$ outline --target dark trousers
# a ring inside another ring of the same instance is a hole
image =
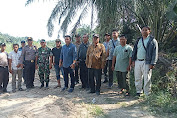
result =
[[[26,87],[27,88],[32,88],[34,86],[33,81],[34,83],[35,71],[35,62],[27,61],[25,61],[25,69],[24,67],[25,73]]]
[[[108,80],[108,76],[107,71],[108,73],[107,69],[108,71],[108,61],[106,61],[106,64],[104,69],[103,69],[105,82],[106,81]]]
[[[9,76],[8,67],[3,68],[5,67],[0,67],[0,91],[3,92],[1,91],[6,91],[9,80]]]
[[[99,92],[100,92],[101,82],[101,70],[103,69],[96,69],[90,68],[88,69],[89,75],[89,84],[91,91],[92,92],[96,92],[94,91]],[[95,80],[96,78],[96,89],[95,86]],[[95,76],[95,79],[94,78]]]
[[[71,67],[65,68],[63,66],[64,73],[64,77],[65,87],[69,88],[68,87],[69,79],[68,74],[70,74],[71,81],[71,85],[70,88],[74,88],[75,84],[74,71],[74,70],[70,68]]]
[[[75,82],[79,82],[79,77],[78,72],[79,68],[78,64],[75,68],[75,73],[74,78],[75,76]]]
[[[124,72],[116,71],[116,74],[119,88],[122,89],[124,89],[129,90],[128,77],[128,72]]]
[[[113,72],[111,66],[112,68],[112,60],[108,60],[108,64],[109,70],[108,75],[109,73],[109,86],[112,86],[113,84]]]
[[[89,88],[88,74],[88,68],[86,66],[85,61],[81,62],[80,61],[79,67],[80,65],[80,77],[82,84],[82,88]]]

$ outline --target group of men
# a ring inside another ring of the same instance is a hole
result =
[[[89,43],[89,35],[85,33],[82,37],[82,42],[80,35],[75,35],[76,43],[72,43],[72,38],[68,35],[65,36],[65,45],[61,47],[61,40],[56,38],[56,46],[52,50],[46,46],[46,41],[43,39],[40,41],[41,47],[37,49],[37,47],[33,45],[33,39],[30,37],[27,38],[28,45],[25,46],[25,41],[21,41],[23,48],[20,49],[18,44],[13,44],[13,51],[9,55],[5,52],[6,44],[4,43],[1,44],[0,61],[0,92],[7,92],[7,86],[9,79],[9,71],[12,75],[12,92],[16,92],[16,75],[18,75],[18,90],[23,91],[21,86],[22,76],[26,85],[27,91],[34,87],[35,69],[38,69],[38,73],[40,80],[42,89],[45,86],[47,89],[49,85],[49,80],[50,70],[54,64],[56,75],[57,81],[57,85],[55,88],[61,87],[60,78],[61,72],[64,78],[64,86],[62,89],[62,91],[68,90],[68,92],[73,92],[75,85],[81,80],[81,89],[85,89],[89,91],[89,93],[95,93],[100,96],[100,94],[102,71],[104,72],[104,83],[108,83],[108,88],[112,89],[113,85],[113,72],[116,72],[116,76],[119,88],[121,89],[120,93],[123,93],[125,90],[126,95],[129,95],[129,91],[128,76],[131,67],[134,67],[135,83],[137,95],[140,96],[142,93],[144,88],[144,94],[149,95],[151,91],[151,80],[152,70],[157,62],[158,52],[158,45],[156,40],[150,35],[151,29],[147,26],[143,26],[141,32],[142,36],[137,40],[133,48],[127,44],[127,39],[126,35],[119,35],[118,30],[112,30],[112,40],[110,34],[108,33],[105,34],[105,41],[101,44],[98,33],[93,35],[93,39],[91,43]],[[69,87],[69,79],[68,75],[70,75],[71,85]],[[142,88],[143,82],[144,78],[144,86]]]

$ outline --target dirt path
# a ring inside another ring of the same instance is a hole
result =
[[[107,89],[106,84],[102,84],[101,92],[102,91],[100,97],[95,94],[89,94],[84,90],[80,90],[80,84],[76,86],[74,92],[72,93],[65,92],[61,92],[61,89],[53,89],[56,84],[55,74],[51,73],[50,81],[50,85],[49,89],[39,89],[40,83],[37,75],[36,74],[35,85],[36,87],[28,92],[25,91],[13,93],[0,94],[0,118],[90,118],[94,117],[113,118],[153,118],[155,117],[146,112],[140,110],[139,106],[130,106],[132,105],[138,102],[138,101],[130,97],[125,97],[122,95],[118,95],[118,90],[115,85],[112,89]],[[8,86],[8,90],[11,91],[11,77],[10,82]],[[95,102],[93,105],[93,100],[95,97]],[[63,78],[62,80],[62,86],[63,84]]]

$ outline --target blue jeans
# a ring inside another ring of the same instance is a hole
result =
[[[55,70],[57,79],[58,81],[60,78],[60,71],[61,71],[63,76],[64,76],[63,67],[60,68],[59,65],[54,65]]]
[[[65,68],[63,66],[64,73],[64,75],[65,87],[69,88],[68,87],[69,79],[68,74],[70,74],[71,81],[71,85],[70,88],[74,88],[75,84],[74,71],[74,70],[70,68],[71,67]]]

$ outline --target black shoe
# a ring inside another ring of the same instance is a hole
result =
[[[44,87],[44,83],[42,83],[40,88],[43,88]]]
[[[68,87],[65,87],[61,90],[64,91],[68,89]]]
[[[95,91],[89,91],[91,92],[87,92],[91,94],[95,93]]]
[[[109,80],[104,80],[103,84],[104,83],[107,83],[108,81]]]
[[[136,96],[139,97],[140,97],[141,93],[137,93]]]
[[[90,89],[91,88],[86,88],[86,91],[89,91]]]
[[[24,91],[25,90],[21,88],[17,89],[20,91]]]
[[[48,83],[46,83],[46,88],[48,88]]]

